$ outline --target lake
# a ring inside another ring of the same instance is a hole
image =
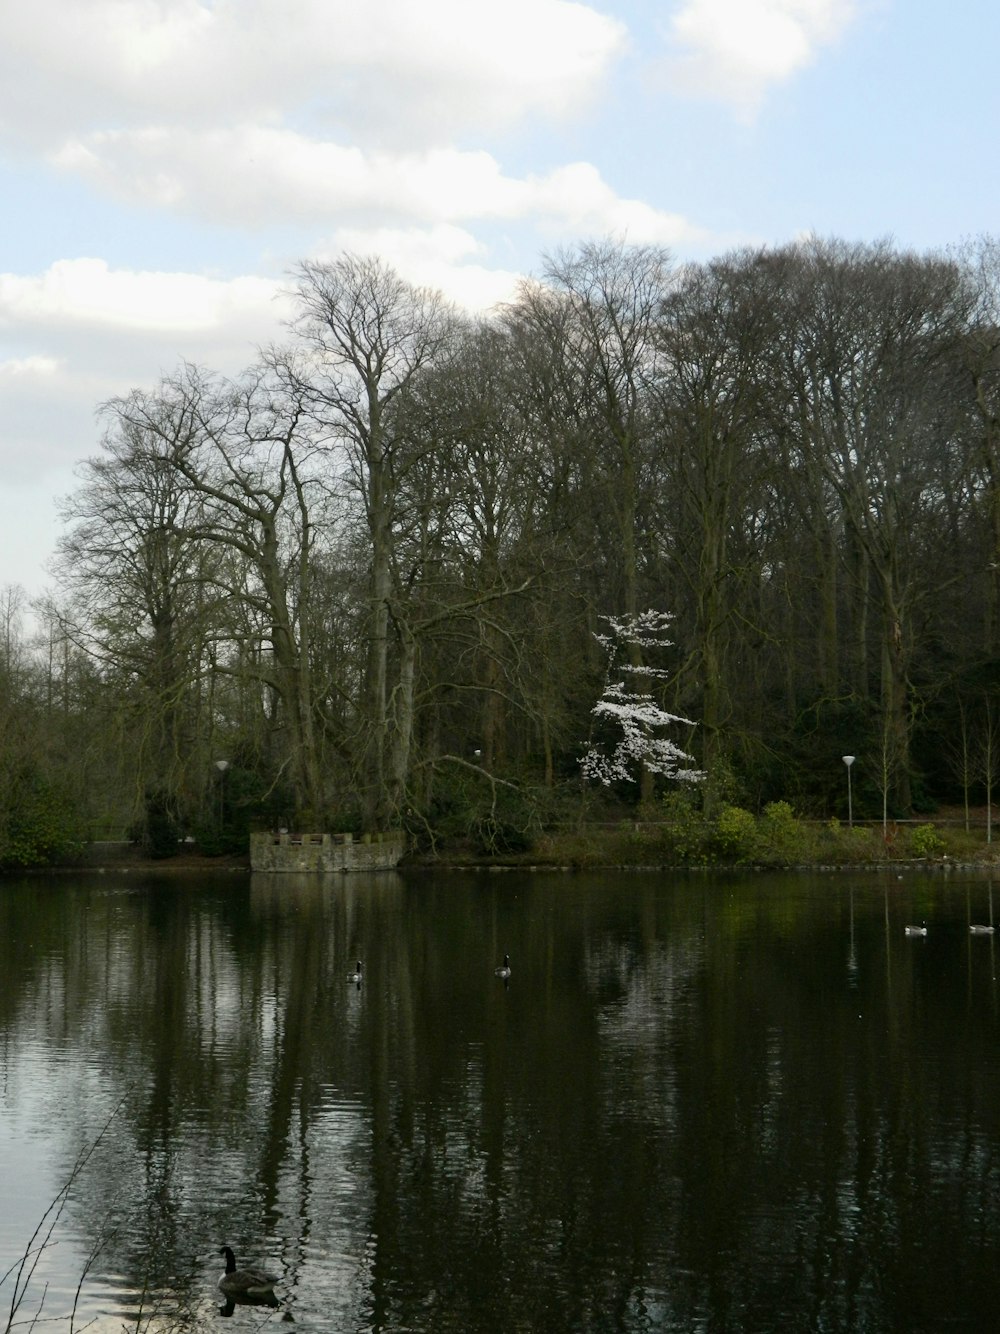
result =
[[[45,1329],[75,1330],[207,1330],[220,1319],[220,1246],[277,1274],[281,1309],[236,1306],[235,1326],[277,1326],[287,1312],[300,1328],[327,1331],[684,1331],[920,1331],[996,1329],[1000,1212],[1000,1029],[997,938],[968,930],[992,919],[994,886],[984,873],[943,874],[396,873],[332,878],[94,874],[0,880],[0,1274],[47,1241],[0,1285],[0,1317],[15,1327],[40,1313]],[[906,937],[905,924],[925,922],[927,936]],[[493,974],[509,951],[511,978]],[[347,981],[361,959],[363,983]]]

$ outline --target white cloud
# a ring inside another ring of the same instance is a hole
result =
[[[486,248],[466,229],[441,223],[429,229],[384,227],[371,229],[345,227],[337,230],[323,243],[314,249],[314,257],[322,261],[329,260],[346,251],[361,254],[376,254],[386,261],[410,282],[440,291],[450,300],[472,312],[483,312],[512,298],[523,275],[510,269],[497,268],[486,263]]]
[[[80,258],[55,248],[35,270],[0,273],[0,404],[7,482],[38,490],[40,478],[62,478],[98,445],[95,405],[136,385],[153,386],[183,358],[232,374],[253,360],[256,346],[283,339],[289,309],[281,277],[213,276],[212,272],[164,271],[150,258],[133,267],[115,264],[115,236],[127,227],[155,254],[200,254],[227,265],[226,240],[236,232],[243,257],[253,229],[273,228],[261,245],[295,248],[268,265],[273,276],[304,252],[327,257],[344,249],[378,253],[410,280],[432,286],[471,309],[485,309],[513,295],[519,261],[532,264],[539,235],[553,245],[607,232],[674,245],[696,235],[683,218],[619,194],[590,162],[506,168],[490,132],[527,131],[517,147],[529,162],[536,126],[578,116],[596,103],[628,44],[627,29],[605,6],[570,0],[422,0],[383,0],[375,9],[352,0],[35,0],[0,5],[0,152],[45,165],[42,194],[60,174],[85,184],[91,237],[108,218],[107,246]],[[173,246],[171,217],[210,221],[219,231],[187,226]],[[108,199],[140,207],[143,215],[115,213]]]
[[[230,224],[256,226],[287,220],[314,221],[336,215],[415,219],[422,222],[511,213],[516,207],[516,183],[506,178],[490,153],[445,147],[395,154],[316,140],[288,129],[248,125],[235,128],[203,131],[165,128],[97,133],[66,144],[52,160],[59,166],[71,169],[93,183],[133,202],[197,214]]]
[[[289,130],[249,126],[205,133],[167,130],[103,133],[65,147],[57,159],[102,188],[142,204],[195,214],[230,225],[261,226],[291,219],[319,226],[331,218],[352,235],[372,238],[380,234],[448,237],[447,229],[478,221],[517,221],[535,217],[545,234],[570,238],[615,232],[639,241],[673,244],[699,236],[681,216],[660,211],[641,201],[619,198],[593,165],[581,161],[522,178],[508,176],[491,153],[443,147],[410,154],[368,153],[360,148],[314,141]]]
[[[473,303],[506,286],[509,273],[490,274],[487,255],[455,261],[446,240],[476,223],[538,220],[546,237],[613,231],[672,239],[684,232],[684,222],[634,201],[620,200],[588,163],[515,177],[488,150],[465,147],[478,131],[574,114],[592,100],[628,42],[624,24],[586,4],[564,0],[509,0],[503,8],[476,0],[383,0],[376,18],[355,0],[64,0],[35,0],[31,6],[0,6],[0,136],[42,152],[50,165],[120,202],[241,230],[296,226],[351,237],[370,250],[380,239],[445,290],[463,289]],[[191,327],[208,318],[213,297],[202,279],[145,275],[148,303],[139,292],[139,277],[99,273],[77,259],[68,271],[55,265],[32,300],[52,300],[72,318],[145,326],[145,310],[156,327]]]
[[[624,24],[586,4],[564,0],[510,0],[501,8],[478,0],[382,0],[377,17],[353,0],[47,0],[0,7],[0,136],[41,148],[49,164],[111,198],[147,209],[241,230],[300,227],[369,251],[381,245],[402,271],[477,305],[509,285],[509,271],[492,274],[486,252],[456,258],[449,248],[477,224],[534,224],[547,241],[610,233],[671,245],[697,236],[684,218],[615,194],[596,167],[584,161],[513,176],[489,150],[464,147],[480,129],[575,113],[592,98],[627,44]],[[255,304],[270,298],[266,286],[216,284],[195,275],[116,273],[98,260],[62,260],[41,277],[0,279],[0,310],[22,302],[24,311],[60,310],[68,321],[147,330],[205,330],[221,319],[219,299]]]
[[[183,358],[232,374],[254,361],[256,345],[283,340],[282,319],[290,312],[275,281],[243,277],[229,281],[188,273],[138,272],[113,268],[100,259],[59,260],[43,272],[28,276],[0,273],[0,412],[4,485],[0,499],[0,583],[16,580],[35,592],[44,587],[43,566],[53,548],[56,524],[53,497],[69,493],[74,488],[74,470],[79,461],[97,453],[101,429],[94,412],[99,404],[136,386],[154,388],[162,375],[174,372]]]
[[[366,141],[435,142],[475,129],[516,123],[529,116],[566,116],[587,103],[626,43],[624,25],[587,5],[566,0],[508,0],[502,7],[475,0],[382,0],[376,12],[353,0],[89,0],[36,0],[0,6],[0,133],[40,144],[59,140],[75,127],[140,127],[150,124],[220,125],[249,120],[275,124],[290,115],[319,120]]]
[[[248,319],[254,324],[276,321],[273,301],[279,289],[274,282],[255,277],[241,277],[225,281],[192,274],[113,270],[103,259],[83,258],[57,261],[41,275],[22,276],[9,273],[0,273],[0,327],[6,324],[27,328],[112,328],[138,332],[186,332],[193,335],[219,332],[228,324]]]
[[[577,162],[557,169],[548,175],[529,182],[526,188],[527,203],[532,213],[540,215],[543,228],[566,239],[613,234],[624,236],[629,242],[657,244],[669,246],[702,238],[702,232],[679,215],[657,210],[639,199],[621,199],[603,179],[597,169],[589,163]]]
[[[667,70],[681,91],[731,102],[744,112],[752,112],[770,87],[785,80],[810,65],[823,47],[834,42],[855,18],[859,0],[684,0],[670,23],[670,56]]]
[[[13,358],[0,362],[0,380],[26,377],[46,377],[55,374],[59,367],[58,359],[39,355],[31,355],[20,358]]]
[[[112,268],[101,259],[59,260],[42,273],[28,276],[0,273],[0,340],[16,343],[19,355],[0,361],[0,419],[4,424],[4,464],[8,481],[62,469],[93,452],[98,438],[93,415],[97,404],[136,385],[155,386],[162,374],[174,372],[181,360],[202,362],[225,373],[235,373],[254,360],[257,345],[281,340],[290,307],[282,283],[251,277],[224,280],[187,273],[139,272]]]

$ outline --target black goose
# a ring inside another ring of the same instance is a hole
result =
[[[228,1246],[222,1246],[220,1253],[226,1258],[226,1268],[219,1279],[218,1286],[229,1301],[248,1304],[271,1305],[278,1305],[273,1289],[278,1279],[259,1268],[251,1267],[237,1268],[233,1250]]]

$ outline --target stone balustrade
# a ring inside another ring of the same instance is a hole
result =
[[[368,871],[395,868],[405,851],[405,835],[399,832],[354,836],[349,833],[334,834],[322,833],[263,832],[250,834],[251,867],[254,872],[333,872]]]

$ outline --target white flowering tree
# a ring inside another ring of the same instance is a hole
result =
[[[616,781],[634,781],[642,770],[669,778],[691,782],[701,781],[705,775],[694,767],[694,759],[662,733],[675,725],[694,726],[689,720],[660,708],[648,687],[668,674],[666,670],[627,660],[628,649],[641,650],[631,656],[637,659],[656,649],[667,647],[672,642],[665,637],[672,615],[651,610],[643,613],[603,617],[609,630],[595,635],[608,657],[605,690],[591,712],[597,721],[613,724],[619,735],[614,745],[598,742],[591,745],[580,761],[584,778],[607,786]]]

